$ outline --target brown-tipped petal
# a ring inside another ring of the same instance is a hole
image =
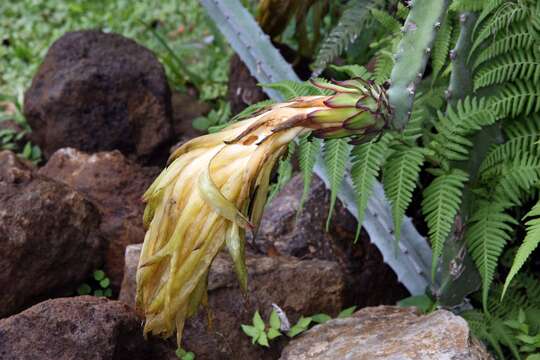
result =
[[[361,113],[344,121],[343,127],[348,130],[355,130],[364,129],[371,126],[375,124],[376,120],[374,115],[369,112],[361,112]]]
[[[325,105],[331,108],[341,108],[350,107],[354,108],[359,101],[359,94],[341,93],[338,94],[333,96],[328,99],[329,100],[324,101],[324,105]],[[360,97],[363,98],[364,96]]]
[[[337,85],[333,83],[328,82],[324,82],[320,80],[313,79],[309,79],[310,83],[315,86],[322,89],[334,91],[338,93],[359,93],[358,89],[353,88],[345,87]]]
[[[284,122],[281,123],[272,129],[273,133],[288,129],[293,127],[300,126],[305,123],[309,121],[306,114],[299,114],[292,117]]]
[[[334,108],[336,109],[317,110],[312,112],[308,114],[308,118],[312,121],[318,123],[330,123],[341,122],[347,119],[360,113],[361,110],[354,108]]]

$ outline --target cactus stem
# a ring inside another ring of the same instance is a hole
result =
[[[391,85],[388,92],[390,103],[394,110],[394,118],[391,126],[402,131],[409,119],[409,113],[413,103],[416,86],[421,79],[423,74],[431,52],[431,48],[437,31],[440,27],[441,20],[444,15],[449,4],[449,0],[416,0],[413,5],[412,1],[405,3],[411,7],[409,14],[405,22],[403,37],[399,44],[395,57],[395,64],[392,70],[391,79]]]

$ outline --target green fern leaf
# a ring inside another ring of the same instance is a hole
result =
[[[384,28],[387,33],[395,33],[400,31],[401,25],[399,21],[394,18],[389,14],[385,11],[374,8],[371,10],[371,14],[376,21]]]
[[[507,54],[499,58],[493,63],[486,67],[480,70],[474,79],[474,87],[475,91],[480,88],[510,81],[514,81],[519,79],[537,82],[540,80],[540,58],[532,51],[519,51]]]
[[[352,151],[352,162],[351,175],[356,196],[356,200],[358,212],[357,218],[358,224],[355,241],[358,239],[361,227],[363,222],[368,201],[373,192],[373,186],[387,154],[389,143],[392,137],[390,134],[385,134],[380,140],[374,139],[367,143],[355,146]]]
[[[433,46],[432,59],[432,65],[433,69],[432,74],[432,81],[434,84],[440,72],[443,68],[447,62],[450,46],[452,34],[453,27],[452,20],[450,14],[447,14],[444,20],[440,29],[437,33]]]
[[[276,90],[287,100],[289,100],[299,96],[320,95],[329,94],[326,91],[316,87],[309,82],[301,82],[290,80],[285,80],[273,83],[265,84],[259,84],[260,86]],[[323,79],[319,79],[317,80],[326,81]]]
[[[302,212],[303,205],[307,196],[309,192],[309,188],[311,184],[313,176],[313,170],[316,160],[316,158],[320,151],[322,142],[320,139],[316,138],[309,139],[309,134],[300,138],[299,145],[299,166],[301,170],[303,179],[303,191],[299,207],[298,213]]]
[[[330,188],[330,207],[326,227],[327,231],[328,231],[338,192],[340,191],[345,174],[347,163],[351,148],[346,139],[332,139],[324,142],[324,148],[323,155],[328,177]]]
[[[465,236],[469,251],[480,273],[482,280],[482,298],[485,311],[487,312],[488,296],[489,290],[494,277],[496,267],[500,256],[505,245],[511,236],[512,226],[517,223],[513,218],[504,212],[505,204],[482,201],[478,203],[478,209],[471,217]]]
[[[497,35],[495,41],[489,44],[487,48],[483,49],[476,60],[473,66],[473,69],[477,69],[481,64],[498,56],[519,49],[529,49],[534,44],[535,40],[534,36],[532,35],[527,27],[520,24],[519,26],[513,27],[508,31]]]
[[[424,191],[422,205],[422,211],[425,217],[429,230],[429,237],[431,241],[433,250],[432,263],[432,279],[434,279],[438,260],[442,253],[445,241],[450,233],[456,215],[460,206],[463,187],[468,178],[468,174],[458,169],[454,169],[447,173],[444,173],[436,177]]]
[[[264,109],[269,107],[276,102],[272,100],[264,100],[251,105],[250,105],[243,110],[232,118],[231,121],[232,122],[247,118],[253,115],[257,112]]]
[[[437,133],[431,142],[428,147],[436,152],[436,157],[442,160],[459,161],[468,159],[468,154],[471,147],[472,143],[469,137],[484,126],[490,125],[500,118],[493,107],[490,107],[485,99],[467,97],[463,100],[459,100],[454,106],[449,106],[445,115],[439,111],[437,120],[435,126]]]
[[[527,229],[527,233],[523,242],[519,248],[514,259],[512,266],[507,276],[502,293],[503,298],[509,286],[513,279],[520,270],[532,253],[537,247],[540,242],[540,202],[538,202],[525,217],[528,218],[533,218],[526,222]]]
[[[519,80],[514,83],[508,84],[501,89],[499,95],[489,104],[494,107],[500,115],[505,116],[516,117],[519,115],[528,115],[534,112],[540,112],[540,88],[532,82]]]
[[[406,147],[405,146],[394,149],[397,150],[390,155],[384,167],[383,183],[385,192],[391,203],[394,226],[395,241],[399,241],[402,223],[405,212],[412,199],[412,193],[416,186],[419,175],[424,159],[425,149],[418,147]]]
[[[526,153],[536,155],[540,155],[540,145],[538,142],[540,139],[540,116],[532,116],[520,120],[505,127],[504,131],[508,139],[505,143],[493,147],[482,162],[479,170],[479,174],[489,173],[490,169],[497,169],[496,165],[506,161],[510,161],[520,154]],[[498,171],[497,175],[501,175]]]
[[[531,188],[537,184],[540,179],[540,157],[527,153],[518,153],[511,161],[505,162],[490,169],[486,172],[492,176],[496,173],[496,182],[492,181],[486,182],[492,186],[492,190],[495,198],[500,199],[500,201],[508,202],[514,205],[519,205],[531,189]]]
[[[484,6],[486,1],[484,0],[454,0],[450,6],[450,10],[458,12],[470,11],[478,11],[482,10],[483,6]]]
[[[334,65],[330,65],[330,68],[335,71],[342,73],[344,73],[350,77],[351,78],[359,77],[365,80],[367,80],[371,79],[372,75],[365,67],[360,65],[354,64],[350,64],[348,65],[344,65],[338,66]]]
[[[478,48],[488,40],[490,36],[495,36],[498,32],[503,31],[507,28],[516,23],[524,20],[528,17],[529,13],[528,7],[521,3],[508,2],[497,9],[495,15],[490,18],[475,38],[473,45],[471,49],[471,54],[475,52],[477,48]],[[482,21],[479,17],[477,24],[478,24]]]
[[[353,0],[350,4],[344,11],[338,23],[324,39],[321,44],[320,49],[313,64],[313,74],[316,76],[320,74],[329,63],[330,63],[344,51],[348,48],[349,44],[353,42],[369,23],[370,19],[369,7],[380,5],[381,0]]]
[[[288,150],[287,154],[284,158],[279,161],[277,172],[278,176],[276,183],[272,184],[269,191],[268,202],[269,202],[282,190],[284,186],[288,183],[292,176],[293,169],[291,161],[292,161],[292,157],[296,149],[296,144],[292,141],[288,146]]]
[[[391,53],[387,51],[383,50],[378,53],[376,57],[375,67],[373,77],[374,81],[378,84],[383,84],[390,76],[392,69],[394,65],[394,59]]]

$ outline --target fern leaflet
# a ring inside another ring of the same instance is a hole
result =
[[[310,187],[313,176],[313,170],[316,160],[317,155],[319,154],[322,142],[320,139],[314,138],[310,139],[309,135],[302,136],[299,141],[299,166],[301,170],[303,179],[303,191],[300,203],[298,212],[301,212]]]
[[[450,14],[447,14],[444,20],[440,29],[437,33],[433,46],[432,59],[432,63],[433,71],[432,73],[433,83],[435,82],[440,72],[443,68],[447,61],[450,47],[452,33],[453,27],[452,20]]]
[[[355,191],[358,213],[357,217],[358,221],[358,226],[355,241],[358,239],[365,214],[368,201],[373,191],[373,186],[382,165],[385,159],[390,141],[392,137],[390,134],[386,134],[378,141],[374,139],[367,143],[355,146],[352,151],[352,164],[351,175]]]
[[[468,174],[458,169],[454,169],[447,173],[444,173],[436,177],[424,191],[422,205],[422,211],[425,217],[429,230],[429,237],[431,241],[433,250],[432,265],[432,279],[434,279],[438,260],[441,255],[445,241],[451,231],[454,220],[460,206],[463,187],[468,178]]]
[[[489,86],[519,79],[524,80],[530,80],[536,82],[540,81],[540,58],[532,51],[517,51],[519,52],[509,53],[503,56],[492,64],[480,70],[474,80],[474,85],[475,91],[483,87]]]
[[[425,149],[418,147],[399,147],[389,157],[384,167],[383,185],[392,207],[392,212],[394,224],[394,232],[396,240],[399,241],[402,221],[406,210],[412,199],[412,193],[415,188],[424,159]]]
[[[329,229],[331,219],[334,208],[337,195],[341,188],[342,182],[344,178],[348,159],[351,149],[351,148],[346,139],[332,139],[324,142],[324,149],[323,154],[325,165],[327,170],[330,189],[330,207],[326,225],[326,229]]]
[[[500,115],[504,116],[515,117],[519,115],[528,115],[534,112],[540,111],[540,89],[533,83],[519,80],[503,87],[500,92],[490,104],[495,108]]]
[[[526,222],[527,229],[527,233],[523,242],[519,248],[515,257],[511,268],[507,276],[502,293],[503,298],[509,286],[513,279],[540,242],[540,200],[525,217],[529,218],[533,218]]]
[[[493,280],[498,260],[506,243],[510,238],[512,229],[511,225],[515,225],[516,221],[510,216],[504,212],[505,205],[495,202],[481,201],[478,205],[478,210],[472,215],[469,226],[466,232],[465,236],[469,251],[480,273],[482,280],[482,299],[485,311],[487,312],[488,296],[489,289]]]

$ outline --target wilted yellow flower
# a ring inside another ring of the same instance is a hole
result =
[[[258,226],[268,194],[270,177],[275,164],[286,151],[289,143],[298,136],[312,131],[316,137],[339,137],[350,136],[355,140],[361,140],[378,132],[385,126],[388,107],[385,91],[358,78],[337,84],[319,83],[315,85],[335,91],[335,95],[302,97],[289,102],[273,105],[248,119],[232,124],[220,132],[195,138],[182,146],[172,154],[168,166],[158,177],[143,196],[147,204],[143,220],[147,229],[137,274],[137,305],[146,317],[145,332],[170,337],[176,329],[179,346],[185,319],[196,312],[200,304],[207,301],[207,276],[212,261],[225,244],[228,249],[242,288],[247,289],[247,272],[244,259],[244,235],[246,230],[253,231]]]

